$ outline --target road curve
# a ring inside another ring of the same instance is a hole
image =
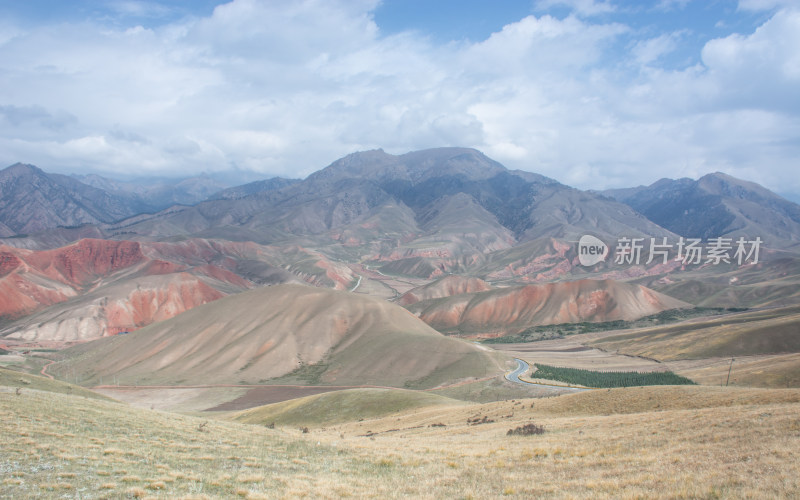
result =
[[[581,392],[581,391],[592,390],[588,388],[572,387],[550,384],[531,382],[520,379],[519,377],[528,371],[530,367],[526,361],[518,358],[514,358],[517,363],[517,368],[505,375],[505,378],[511,382],[520,384],[562,389],[566,391]]]
[[[527,383],[523,381],[518,377],[528,371],[530,367],[529,367],[528,363],[520,359],[514,358],[517,363],[517,368],[510,372],[505,375],[505,378],[510,381],[521,384]]]

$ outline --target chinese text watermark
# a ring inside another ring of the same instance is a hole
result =
[[[622,237],[617,240],[614,256],[614,263],[619,264],[638,265],[642,263],[642,254],[646,249],[647,255],[645,266],[654,262],[665,264],[671,260],[679,261],[683,264],[706,264],[717,265],[721,263],[742,265],[747,263],[756,264],[759,260],[759,253],[762,242],[761,238],[749,239],[741,236],[737,239],[722,237],[709,238],[705,243],[699,238],[680,238],[677,243],[669,243],[667,237],[655,238],[634,238]],[[578,246],[578,255],[580,264],[588,267],[604,261],[609,252],[608,246],[596,237],[585,234],[580,240]]]

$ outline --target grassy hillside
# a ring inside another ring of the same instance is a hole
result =
[[[669,363],[671,369],[682,375],[690,378],[700,384],[711,385],[721,385],[728,384],[737,386],[771,388],[800,388],[800,353],[788,353],[788,354],[736,357],[731,364],[731,358],[718,358],[706,360],[673,362]]]
[[[39,391],[72,395],[84,397],[112,401],[107,397],[79,386],[43,377],[0,368],[0,387],[4,387],[15,390],[20,389],[21,393],[26,393],[29,391]]]
[[[463,405],[463,402],[430,393],[404,390],[378,389],[354,389],[316,395],[264,406],[237,413],[232,418],[238,422],[267,425],[273,423],[277,425],[327,425],[380,417],[423,407],[449,405]]]
[[[20,395],[0,386],[0,437],[2,441],[0,498],[280,498],[284,497],[359,498],[789,498],[800,496],[800,470],[795,459],[800,440],[800,391],[710,388],[694,386],[603,390],[540,400],[517,400],[486,404],[424,406],[385,417],[338,424],[304,434],[294,425],[264,427],[131,408],[118,403],[49,392],[25,391]],[[509,436],[507,431],[530,423],[543,426],[545,434],[534,436]]]

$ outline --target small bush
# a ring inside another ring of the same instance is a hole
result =
[[[529,423],[522,426],[518,427],[514,429],[509,429],[507,433],[508,436],[517,435],[524,436],[535,435],[539,435],[543,434],[546,430],[541,426],[533,423]]]
[[[477,417],[471,418],[467,420],[467,424],[470,425],[478,425],[482,424],[493,423],[494,421],[493,419],[489,419],[486,415],[482,417],[478,416]]]

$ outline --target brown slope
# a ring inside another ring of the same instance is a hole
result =
[[[318,371],[311,381],[323,384],[371,384],[401,387],[405,384],[431,386],[454,378],[481,377],[500,372],[491,354],[474,345],[442,336],[400,307],[381,300],[348,293],[297,285],[279,285],[237,294],[191,310],[179,316],[127,335],[104,339],[64,351],[70,359],[48,370],[53,374],[74,372],[89,384],[115,376],[122,384],[214,384],[235,383],[258,384],[294,371],[301,367],[317,364]]]
[[[489,284],[478,278],[473,278],[455,275],[451,275],[422,286],[411,289],[398,298],[397,302],[399,305],[406,306],[425,300],[447,297],[454,295],[487,291],[492,288]]]
[[[420,302],[408,308],[424,321],[439,331],[472,334],[501,334],[521,331],[529,326],[589,321],[594,322],[618,320],[631,320],[669,309],[690,306],[685,303],[641,286],[609,280],[580,280],[575,281],[513,287]]]

